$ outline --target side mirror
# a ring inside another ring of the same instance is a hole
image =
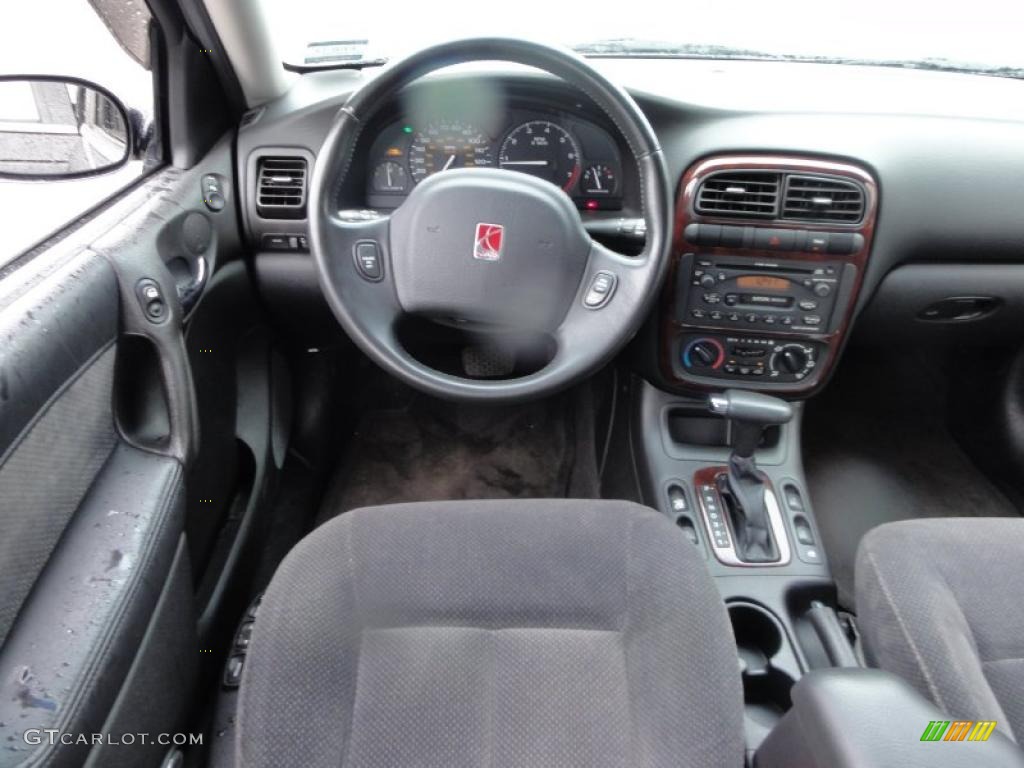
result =
[[[106,89],[88,81],[72,77],[40,75],[0,76],[0,179],[70,179],[105,173],[125,165],[132,154],[132,129],[125,106]]]

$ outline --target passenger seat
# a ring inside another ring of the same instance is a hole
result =
[[[1024,611],[1021,600],[1024,593],[1024,520],[1000,518],[946,518],[913,520],[885,524],[870,531],[861,542],[856,561],[856,604],[868,662],[905,679],[952,717],[965,720],[996,720],[998,729],[1019,742],[1024,735]]]

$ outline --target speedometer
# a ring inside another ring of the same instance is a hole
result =
[[[452,168],[485,167],[493,164],[491,140],[473,124],[456,121],[441,121],[428,123],[425,128],[415,133],[409,148],[408,157],[409,172],[414,182],[418,183],[431,174]]]
[[[556,184],[567,192],[577,183],[581,169],[580,152],[576,141],[568,131],[553,122],[538,120],[525,123],[517,127],[507,136],[500,149],[498,163],[501,168],[528,173]]]

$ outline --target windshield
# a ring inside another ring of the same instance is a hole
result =
[[[571,46],[589,55],[658,55],[718,58],[788,58],[850,63],[875,63],[1024,76],[1024,47],[1021,43],[1024,4],[1005,0],[978,0],[948,5],[941,0],[859,0],[855,2],[736,0],[628,0],[622,3],[533,0],[488,4],[473,0],[435,0],[429,3],[340,2],[336,0],[262,0],[280,52],[290,64],[333,64],[396,57],[430,44],[460,37],[494,35],[518,37]]]

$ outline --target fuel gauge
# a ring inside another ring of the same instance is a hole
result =
[[[402,165],[393,161],[384,161],[376,166],[373,175],[373,191],[380,193],[400,194],[406,191],[408,180],[408,174]]]
[[[617,186],[617,175],[611,166],[607,164],[593,164],[586,167],[581,180],[581,193],[588,196],[596,196],[601,195],[606,196],[615,194]]]

